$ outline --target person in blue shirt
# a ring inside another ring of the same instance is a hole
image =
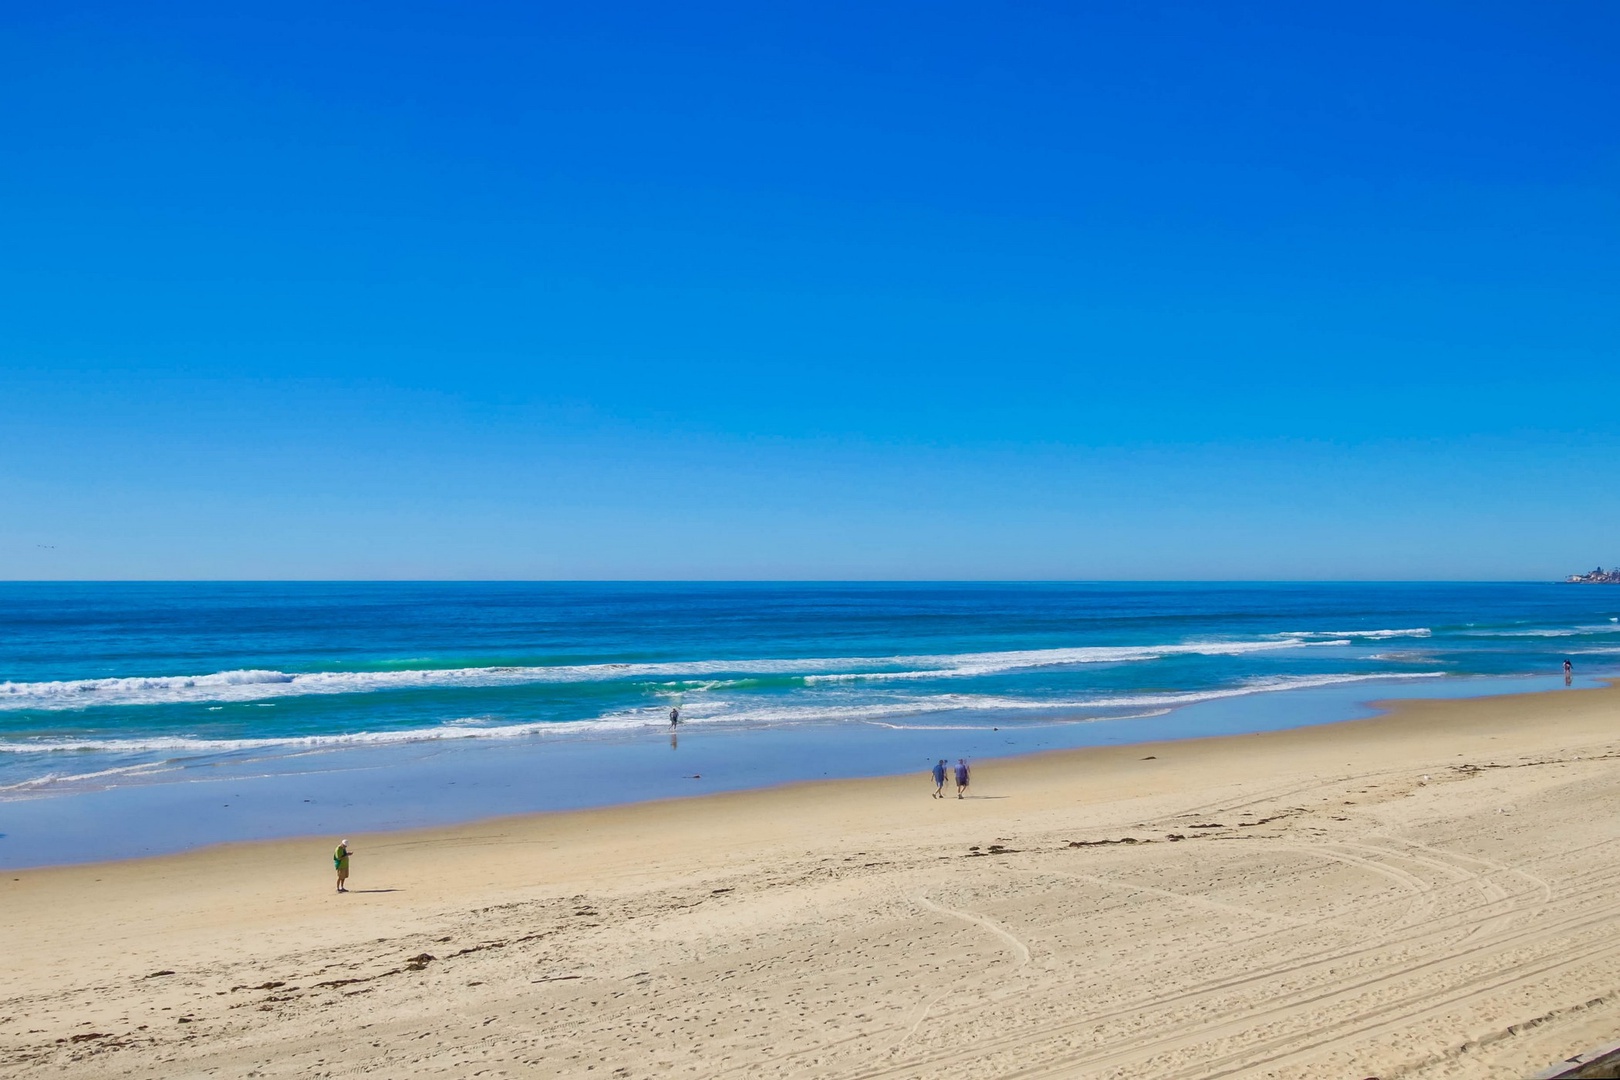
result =
[[[943,789],[947,775],[947,766],[946,759],[939,759],[938,763],[932,768],[932,774],[935,784],[934,798],[943,798]]]

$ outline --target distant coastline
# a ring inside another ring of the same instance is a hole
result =
[[[1565,579],[1566,583],[1620,584],[1620,568],[1613,568],[1606,570],[1600,566],[1588,573],[1571,575]]]

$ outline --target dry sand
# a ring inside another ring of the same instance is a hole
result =
[[[333,893],[329,838],[233,846],[134,862],[6,873],[0,881],[0,1071],[8,1076],[1125,1077],[1523,1077],[1620,1033],[1620,687],[1476,701],[1408,703],[1377,719],[1270,734],[1053,754],[979,764],[970,800],[932,800],[926,777],[830,783],[353,839],[354,893]]]

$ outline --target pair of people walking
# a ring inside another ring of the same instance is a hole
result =
[[[954,774],[958,799],[964,798],[970,782],[970,769],[965,759],[958,759]],[[945,799],[944,788],[949,772],[946,759],[940,759],[931,771],[936,786],[932,797]]]

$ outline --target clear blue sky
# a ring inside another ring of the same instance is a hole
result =
[[[451,4],[64,3],[8,6],[0,32],[0,577],[1539,578],[1620,559],[1620,4],[1588,3]]]

